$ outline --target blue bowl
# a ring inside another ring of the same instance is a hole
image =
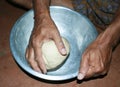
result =
[[[31,33],[34,25],[34,21],[33,17],[34,15],[33,10],[31,10],[27,12],[21,17],[17,20],[12,29],[10,36],[10,47],[15,60],[23,69],[32,75],[42,79],[56,81],[67,80],[76,77],[78,73],[80,65],[80,62],[82,54],[86,48],[91,42],[95,40],[98,34],[94,26],[88,18],[83,15],[76,12],[70,9],[65,7],[55,6],[51,6],[50,9],[50,13],[53,20],[58,28],[59,32],[60,32],[61,36],[65,37],[69,42],[71,47],[70,54],[68,58],[64,64],[59,68],[53,71],[48,71],[47,74],[38,73],[31,68],[25,57],[25,54],[26,48],[28,44]]]

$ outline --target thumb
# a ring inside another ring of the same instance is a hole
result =
[[[78,81],[79,80],[85,79],[84,78],[86,75],[89,69],[89,64],[88,60],[89,56],[87,55],[83,55],[82,58],[79,71],[78,75],[77,79],[78,77]]]
[[[59,51],[62,55],[66,55],[67,53],[66,49],[65,48],[64,44],[60,35],[59,34],[55,34],[57,35],[54,35],[54,40],[57,47]]]

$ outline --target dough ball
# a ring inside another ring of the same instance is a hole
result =
[[[47,70],[55,69],[56,68],[62,64],[66,59],[69,54],[70,50],[70,46],[68,42],[65,38],[62,38],[62,40],[65,46],[67,53],[67,55],[63,55],[65,56],[61,55],[61,52],[60,54],[54,42],[55,41],[51,41],[53,40],[44,43],[42,47],[42,55],[46,65]]]

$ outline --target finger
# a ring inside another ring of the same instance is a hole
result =
[[[94,71],[94,67],[92,66],[90,66],[88,72],[86,74],[85,78],[89,78],[94,76],[95,75],[96,75]]]
[[[87,78],[96,77],[103,75],[107,74],[105,73],[107,72],[103,72],[101,73],[95,72],[95,71],[94,67],[90,67],[85,77],[87,80]]]
[[[57,47],[59,51],[62,55],[66,55],[67,53],[66,49],[62,40],[61,35],[60,37],[59,33],[55,33],[57,34],[54,34],[53,38]]]
[[[87,71],[88,73],[89,67],[89,59],[88,61],[89,55],[87,54],[86,56],[86,52],[85,54],[83,54],[80,66],[79,74],[78,75],[78,80],[82,80],[86,75]]]
[[[97,53],[99,52],[95,51],[97,52],[92,51],[90,53],[90,57],[89,61],[90,63],[90,67],[87,73],[86,74],[85,78],[96,77],[100,75],[103,70],[103,62],[102,64],[101,57],[100,58],[99,54],[97,54],[97,57],[96,54]]]
[[[28,48],[27,46],[25,56],[27,60],[28,58]]]
[[[38,67],[37,63],[34,58],[35,57],[34,54],[33,48],[28,48],[27,51],[28,58],[27,58],[30,65],[35,71],[40,72],[41,72],[40,68]]]
[[[45,74],[47,72],[46,68],[45,63],[42,57],[42,51],[41,50],[42,42],[41,45],[38,46],[38,44],[35,48],[34,46],[35,58],[35,59],[38,64],[38,65],[42,72],[43,73]]]
[[[100,66],[101,63],[98,53],[96,57],[96,54],[97,52],[93,51],[95,50],[91,50],[89,53],[89,69],[87,73],[86,74],[85,78],[89,78],[94,76],[98,74],[99,71],[97,70],[100,69],[101,64]]]

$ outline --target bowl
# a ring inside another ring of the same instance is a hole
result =
[[[33,10],[31,10],[27,12],[17,20],[12,29],[10,35],[10,45],[11,51],[13,55],[15,60],[19,65],[21,67],[27,72],[32,75],[41,79],[53,81],[61,81],[71,79],[76,77],[78,73],[80,65],[80,62],[82,54],[86,48],[91,42],[95,40],[98,34],[94,26],[88,18],[81,14],[75,11],[65,7],[57,6],[51,6],[50,9],[50,14],[57,27],[59,31],[61,36],[66,38],[67,39],[69,43],[71,48],[69,57],[67,59],[63,65],[57,69],[52,71],[48,71],[47,74],[38,73],[31,68],[25,57],[25,53],[29,40],[34,24],[34,14]]]

